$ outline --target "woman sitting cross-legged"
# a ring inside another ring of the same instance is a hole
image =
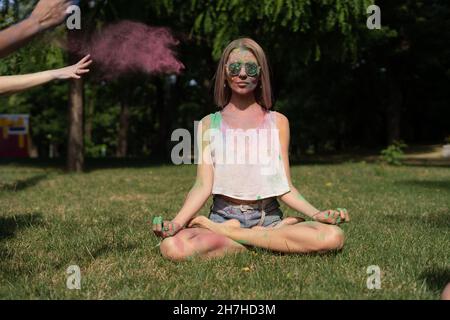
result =
[[[164,239],[160,246],[162,256],[179,262],[197,256],[209,258],[246,250],[250,247],[258,247],[277,252],[294,253],[322,252],[341,249],[344,244],[344,232],[336,225],[350,220],[346,209],[320,211],[305,200],[291,182],[288,153],[290,136],[288,119],[280,113],[272,111],[271,88],[266,57],[261,47],[252,39],[244,38],[231,42],[224,51],[217,70],[215,81],[215,100],[221,110],[203,118],[198,128],[199,146],[201,158],[197,166],[197,178],[181,209],[172,221],[158,221],[153,223],[153,231]],[[314,219],[307,222],[298,217],[287,217],[283,219],[278,199],[291,208]],[[206,202],[213,193],[213,204],[208,218],[196,215]]]

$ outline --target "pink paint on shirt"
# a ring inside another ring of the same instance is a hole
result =
[[[101,30],[93,34],[88,41],[72,41],[69,45],[69,50],[82,56],[90,53],[94,63],[94,68],[101,73],[104,78],[108,79],[112,79],[131,72],[143,72],[148,74],[169,73],[180,73],[184,66],[175,56],[172,47],[176,46],[179,42],[175,39],[167,28],[159,27],[153,27],[140,23],[125,20],[105,27]]]

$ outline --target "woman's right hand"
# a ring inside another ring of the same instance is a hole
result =
[[[168,237],[173,236],[180,231],[180,230],[184,228],[179,224],[175,222],[166,220],[155,223],[155,219],[153,222],[152,229],[156,236],[163,238],[167,238]]]
[[[55,78],[60,80],[71,79],[80,79],[82,75],[89,72],[90,70],[86,68],[92,63],[92,61],[90,55],[87,55],[76,64],[64,68],[53,70]]]

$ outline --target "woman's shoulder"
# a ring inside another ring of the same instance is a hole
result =
[[[208,128],[209,128],[211,124],[214,124],[220,121],[220,116],[221,116],[219,111],[218,111],[205,115],[200,121],[201,124]]]
[[[277,127],[280,128],[284,127],[289,126],[289,122],[287,117],[283,114],[277,111],[270,111],[273,115],[276,120]]]

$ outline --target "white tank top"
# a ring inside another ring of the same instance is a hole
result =
[[[211,115],[211,122],[209,138],[211,159],[214,169],[213,194],[222,194],[233,198],[245,200],[257,200],[281,195],[290,191],[282,158],[275,112],[271,111],[265,113],[262,123],[258,127],[245,130],[232,128],[223,121],[221,113],[218,111]]]

